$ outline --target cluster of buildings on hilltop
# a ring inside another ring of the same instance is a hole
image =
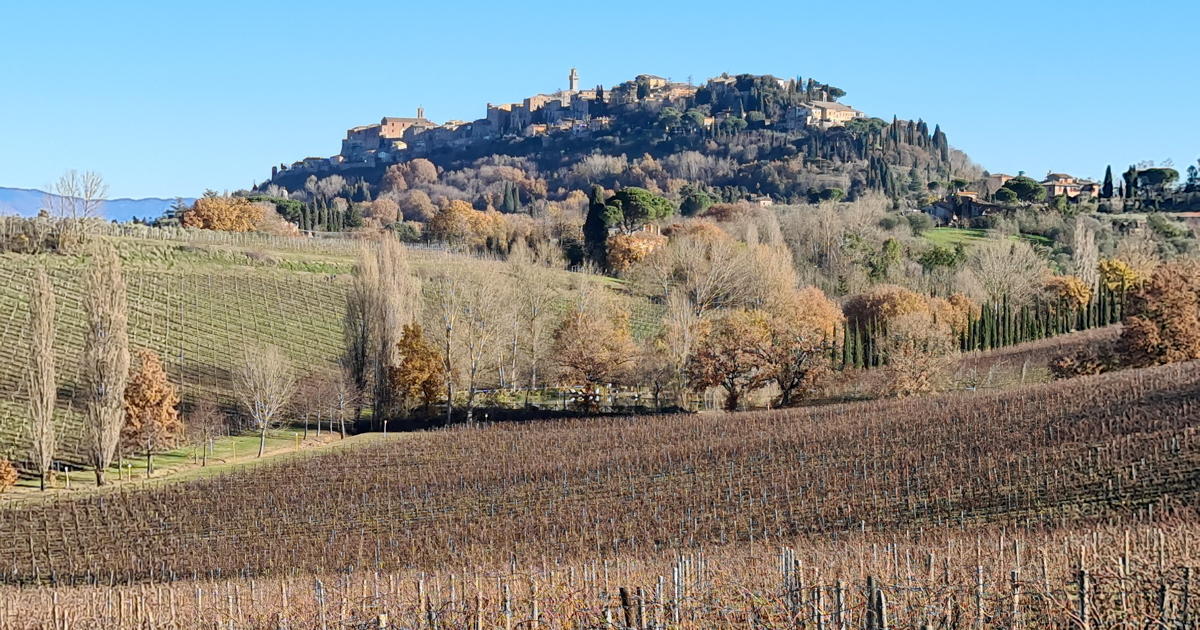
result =
[[[418,108],[416,117],[385,117],[377,124],[358,126],[348,130],[339,154],[328,158],[310,157],[287,166],[273,168],[272,178],[281,170],[312,172],[399,162],[428,155],[438,149],[464,147],[473,143],[507,137],[531,136],[556,132],[568,132],[582,135],[609,126],[609,117],[593,115],[600,109],[597,105],[618,105],[633,104],[684,107],[697,93],[698,87],[651,75],[641,75],[605,91],[602,87],[579,90],[579,73],[572,67],[568,76],[568,89],[529,97],[520,102],[496,105],[488,103],[486,118],[469,122],[453,120],[438,125],[425,117],[423,108]],[[789,107],[781,124],[790,131],[811,127],[828,128],[865,115],[861,112],[832,100],[827,93],[819,93],[816,99],[801,106]],[[737,89],[737,77],[722,76],[708,81],[705,87],[717,98]],[[704,125],[711,127],[732,115],[728,111],[705,117]],[[783,87],[788,82],[777,79]]]
[[[960,191],[922,210],[945,223],[953,223],[958,220],[970,219],[989,214],[994,211],[1003,210],[1006,206],[980,199],[980,193],[973,191]],[[1096,182],[1066,174],[1050,172],[1040,183],[1046,190],[1046,199],[1053,199],[1060,196],[1073,200],[1083,198],[1099,198],[1103,186]],[[989,174],[982,185],[986,195],[992,195],[1016,176],[1004,174]]]

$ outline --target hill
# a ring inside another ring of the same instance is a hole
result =
[[[147,198],[138,199],[121,198],[106,200],[103,206],[103,214],[106,219],[119,222],[131,221],[134,217],[141,219],[155,219],[161,216],[175,203],[176,199]],[[45,207],[45,198],[48,193],[38,190],[0,187],[0,214],[14,214],[27,217],[36,216],[41,209]],[[185,203],[194,203],[194,198],[183,198]]]
[[[594,183],[607,187],[636,186],[682,198],[698,190],[723,203],[757,198],[796,204],[811,199],[879,192],[918,203],[933,182],[945,186],[958,179],[965,185],[983,174],[964,153],[952,148],[944,131],[925,122],[876,119],[841,102],[846,91],[814,80],[782,79],[767,75],[718,76],[697,87],[646,75],[607,89],[570,90],[532,96],[520,103],[488,105],[486,118],[437,124],[425,118],[383,118],[380,124],[358,126],[348,130],[341,154],[328,159],[309,158],[275,170],[263,190],[272,185],[295,191],[307,190],[309,177],[341,176],[353,184],[365,183],[375,195],[393,190],[384,176],[391,165],[427,159],[440,169],[439,186],[428,192],[510,212],[529,211],[544,202],[564,200],[571,190],[589,190]]]

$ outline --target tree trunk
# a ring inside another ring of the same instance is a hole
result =
[[[104,486],[108,482],[106,482],[104,470],[97,466],[95,469],[95,473],[97,482],[97,486]]]
[[[267,426],[264,422],[260,435],[260,445],[257,457],[262,458],[265,448],[265,442],[267,431]]]

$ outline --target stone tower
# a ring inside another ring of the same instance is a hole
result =
[[[569,91],[573,92],[577,92],[578,90],[579,75],[576,69],[572,68],[569,74]]]

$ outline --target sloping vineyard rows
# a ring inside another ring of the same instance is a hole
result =
[[[1114,521],[1134,523],[1164,515],[1193,513],[1199,493],[1200,455],[1194,430],[1199,421],[1200,365],[1184,364],[1028,387],[1002,393],[969,393],[774,412],[469,427],[433,433],[395,436],[373,444],[180,484],[53,499],[8,509],[0,523],[0,580],[19,583],[169,580],[176,577],[318,573],[374,565],[386,570],[470,565],[497,556],[524,563],[548,555],[569,562],[582,557],[608,557],[755,540],[767,544],[875,531],[956,530],[997,522],[1028,527]]]
[[[550,559],[519,566],[499,559],[437,572],[387,570],[368,564],[351,571],[318,575],[186,580],[133,586],[0,587],[0,630],[39,630],[43,628],[102,627],[115,630],[172,629],[386,628],[435,629],[592,628],[596,629],[821,628],[840,630],[1011,628],[1193,628],[1200,613],[1195,572],[1197,527],[1175,521],[1163,529],[1106,527],[1049,531],[1002,530],[899,536],[865,535],[842,541],[818,541],[794,548],[741,543],[685,554],[628,553],[613,559],[584,559],[567,565]]]
[[[126,269],[131,351],[145,347],[157,350],[172,381],[179,385],[186,405],[205,395],[230,405],[231,370],[256,342],[278,345],[304,369],[333,364],[342,343],[341,326],[345,290],[342,284],[320,276],[247,274],[233,272],[191,273],[154,271],[135,268]],[[59,410],[64,422],[62,458],[72,460],[81,436],[77,411],[82,407],[72,402],[79,383],[85,320],[82,304],[84,285],[83,275],[78,269],[53,269],[51,275],[57,296],[56,364],[60,386]],[[30,269],[4,265],[0,269],[0,344],[16,358],[29,356],[26,326]],[[0,454],[19,446],[26,391],[22,376],[25,365],[20,359],[0,364],[0,392],[9,402],[0,416]]]

